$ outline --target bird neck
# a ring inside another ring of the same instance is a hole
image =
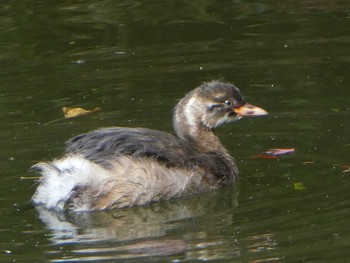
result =
[[[203,123],[202,119],[203,117],[203,113],[206,109],[201,107],[198,103],[193,102],[193,95],[188,98],[187,96],[179,102],[174,111],[173,124],[175,131],[178,137],[191,147],[195,148],[200,154],[204,161],[201,166],[206,167],[210,174],[220,181],[220,184],[231,185],[238,173],[237,168],[232,157],[224,147],[219,140],[212,129]]]
[[[184,116],[176,116],[176,113],[174,116],[174,128],[178,137],[184,141],[191,147],[197,150],[200,155],[199,159],[202,166],[206,168],[209,172],[206,176],[209,178],[214,175],[214,181],[219,180],[220,184],[227,185],[231,185],[234,181],[238,173],[237,168],[232,157],[220,142],[219,139],[211,129],[200,123],[194,125]]]
[[[206,109],[199,104],[195,103],[197,99],[190,93],[189,95],[182,99],[174,109],[173,123],[174,129],[178,137],[183,140],[193,145],[196,145],[199,150],[206,153],[211,152],[226,152],[225,148],[222,145],[212,129],[204,124],[202,120],[202,114]]]
[[[193,129],[191,134],[187,134],[185,138],[184,139],[196,145],[201,151],[206,152],[218,152],[222,153],[226,152],[226,150],[214,132],[214,131],[209,129],[203,125],[199,125],[194,129]]]

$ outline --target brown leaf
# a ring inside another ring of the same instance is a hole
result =
[[[346,172],[350,172],[350,166],[341,166],[342,169],[345,169],[341,172],[345,173]]]
[[[71,118],[81,116],[95,112],[97,112],[103,110],[99,107],[97,107],[92,110],[88,110],[81,108],[75,108],[63,107],[62,110],[64,114],[64,118],[60,118],[58,119],[52,120],[44,124],[44,126],[67,118]]]
[[[96,109],[91,110],[87,110],[83,108],[75,108],[63,107],[62,109],[65,118],[69,118],[81,116],[95,112],[99,111],[102,109],[99,107],[94,108]]]

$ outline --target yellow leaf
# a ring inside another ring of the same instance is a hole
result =
[[[97,112],[103,110],[99,107],[97,107],[92,110],[88,110],[81,108],[75,108],[63,107],[62,110],[64,114],[64,118],[61,118],[50,121],[44,124],[44,126],[64,119],[69,118],[80,116],[81,116],[95,112]]]
[[[91,110],[87,110],[83,108],[75,108],[63,107],[62,109],[65,118],[70,118],[84,115],[99,111],[102,109],[99,107],[94,108],[96,109]]]

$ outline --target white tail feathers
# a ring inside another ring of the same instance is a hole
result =
[[[73,155],[48,163],[40,163],[33,166],[33,170],[38,170],[42,175],[39,185],[31,200],[36,204],[42,205],[49,209],[62,210],[68,208],[77,211],[100,210],[105,209],[126,207],[136,205],[140,205],[160,200],[213,188],[213,186],[207,184],[203,179],[203,174],[191,170],[172,167],[168,168],[154,160],[148,158],[142,159],[136,159],[130,156],[121,156],[117,159],[111,162],[111,166],[107,169],[86,159],[81,156]]]
[[[54,161],[50,163],[39,163],[33,166],[32,169],[40,172],[43,177],[39,180],[40,184],[32,198],[32,201],[36,204],[44,205],[46,208],[59,210],[63,209],[66,202],[70,197],[73,189],[79,186],[85,186],[98,185],[100,181],[111,175],[106,170],[80,156],[69,156],[62,159]],[[85,207],[81,208],[85,210],[89,209]]]

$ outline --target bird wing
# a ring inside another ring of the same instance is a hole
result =
[[[183,141],[171,134],[156,130],[141,128],[128,128],[112,127],[99,129],[88,133],[79,135],[67,141],[66,154],[79,154],[92,161],[101,165],[106,164],[122,155],[129,155],[136,158],[141,157],[148,157],[164,163],[168,166],[184,165],[188,159],[195,155],[195,150]]]

